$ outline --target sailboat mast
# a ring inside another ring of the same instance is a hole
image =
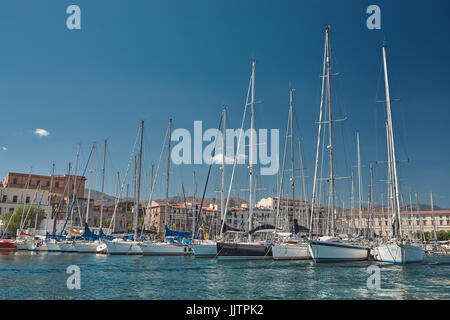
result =
[[[410,220],[412,236],[414,241],[415,244],[416,242],[416,237],[414,224],[413,215],[413,211],[412,198],[411,191],[409,195],[410,205]]]
[[[192,199],[192,235],[194,238],[196,231],[196,210],[196,206],[195,202],[196,192],[195,173],[195,171],[193,171],[193,179],[192,186],[193,190]]]
[[[358,187],[359,199],[358,197],[359,205],[359,232],[360,236],[363,230],[362,225],[363,227],[362,208],[362,185],[361,168],[360,149],[359,131],[358,133],[357,131],[357,147],[358,167]]]
[[[77,175],[79,156],[80,150],[80,146],[78,143],[77,150],[76,161],[75,170],[74,181],[73,194],[73,198],[72,202],[75,203],[76,195],[76,185]],[[73,225],[73,205],[70,214],[71,219],[70,226],[72,229]],[[80,222],[81,224],[81,221]]]
[[[394,223],[396,230],[395,234],[397,239],[401,238],[402,231],[400,211],[400,206],[399,193],[397,173],[396,164],[396,160],[394,140],[393,133],[392,120],[389,87],[387,66],[386,57],[386,45],[384,42],[382,46],[383,56],[384,71],[385,83],[386,99],[387,121],[387,127],[389,143],[388,146],[389,148],[388,153],[390,156],[389,162],[391,167],[392,184],[394,200],[393,202],[394,206],[395,218]]]
[[[291,183],[293,207],[294,207],[295,195],[295,188],[294,167],[294,154],[293,133],[293,94],[295,91],[295,89],[291,87],[290,92],[290,112],[289,110],[290,116],[290,133],[291,153]]]
[[[221,178],[221,220],[219,221],[223,221],[225,214],[225,200],[224,196],[225,188],[225,154],[226,132],[226,115],[227,107],[223,105],[222,114],[222,157]]]
[[[142,119],[141,124],[141,129],[140,146],[138,162],[138,168],[137,185],[136,204],[135,208],[134,223],[134,240],[136,241],[138,234],[138,222],[139,208],[140,194],[141,180],[142,162],[143,140],[144,122]]]
[[[352,169],[351,176],[351,219],[350,217],[351,221],[350,225],[351,227],[351,232],[353,235],[355,230],[354,215],[354,182],[353,171]]]
[[[335,186],[334,169],[334,165],[333,152],[334,154],[333,145],[333,125],[332,108],[331,85],[330,73],[331,69],[331,57],[330,53],[331,49],[330,47],[329,26],[326,27],[327,41],[327,77],[326,75],[327,83],[328,97],[329,129],[329,144],[328,148],[329,152],[330,178],[330,194],[331,200],[330,204],[331,214],[331,235],[335,237]]]
[[[309,224],[309,217],[307,213],[306,196],[306,188],[304,172],[305,168],[304,167],[303,160],[303,156],[301,143],[301,139],[299,139],[299,154],[300,160],[299,158],[300,164],[300,170],[302,186],[302,195],[304,206],[303,220],[304,226],[308,226]]]
[[[309,235],[311,239],[313,228],[314,212],[317,192],[318,170],[319,165],[320,149],[321,135],[322,127],[323,109],[324,97],[325,79],[326,67],[328,44],[328,32],[326,32],[323,61],[322,82],[321,96],[319,117],[318,126],[318,131],[316,151],[315,164],[313,183],[312,197],[311,206],[311,211],[309,225],[309,231],[310,229]]]
[[[373,165],[374,164],[370,163],[370,191],[369,195],[370,197],[369,206],[370,210],[369,213],[370,217],[369,226],[370,233],[372,237],[373,240],[374,238],[375,227],[374,222],[374,207],[373,188]]]
[[[93,154],[90,167],[89,186],[88,197],[86,213],[85,221],[86,225],[88,223],[90,204],[91,192],[92,188],[93,172],[93,164],[95,156],[95,152],[96,144],[94,141],[93,146]],[[81,221],[80,222],[81,224]]]
[[[249,227],[248,232],[252,230],[253,206],[253,164],[254,158],[253,160],[254,140],[253,134],[254,128],[254,108],[255,102],[254,98],[255,94],[255,66],[256,62],[254,60],[252,63],[252,75],[251,104],[251,120],[250,137],[249,160],[249,218],[248,225]],[[251,237],[250,232],[248,236],[249,237],[249,241],[251,241]]]
[[[418,196],[417,192],[415,192],[416,210],[420,223],[421,234],[422,236],[422,241],[425,241],[424,226],[421,211],[420,213],[420,208],[419,203]]]
[[[106,156],[106,152],[107,140],[105,140],[104,143],[104,154],[103,158],[102,177],[102,182],[101,191],[102,193],[101,198],[100,217],[100,222],[99,226],[100,230],[102,228],[103,216],[104,198],[104,182],[105,174]]]
[[[164,221],[166,225],[168,225],[168,221],[169,211],[168,213],[169,207],[169,200],[168,195],[169,191],[169,187],[170,167],[170,162],[171,142],[171,138],[172,122],[172,118],[170,118],[169,121],[169,127],[168,146],[168,155],[167,164],[166,183],[166,192],[165,197],[166,195],[165,212],[165,219]]]
[[[72,165],[70,161],[68,164],[68,174],[67,191],[67,198],[66,215],[65,220],[67,220],[70,213],[69,212],[70,204],[69,200],[70,196],[71,180],[71,175]],[[56,231],[56,223],[55,221],[54,231],[55,229],[54,234]]]
[[[47,203],[50,208],[50,218],[52,218],[52,213],[51,196],[53,188],[53,184],[55,167],[55,163],[53,161],[52,163],[52,167],[50,185],[48,198],[48,202]],[[46,216],[45,231],[47,235],[48,223],[48,217]]]
[[[432,220],[434,236],[435,241],[437,238],[436,225],[435,216],[434,207],[433,198],[433,194],[434,193],[430,192],[430,199],[432,214]]]

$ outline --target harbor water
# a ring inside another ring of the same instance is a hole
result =
[[[111,256],[99,254],[57,253],[41,252],[19,252],[0,255],[0,299],[138,299],[167,300],[190,299],[198,300],[209,299],[227,300],[240,299],[246,300],[255,299],[285,300],[326,299],[450,299],[450,256],[426,255],[422,264],[397,265],[372,262],[315,264],[311,261],[219,261],[215,259],[201,259],[190,257]],[[80,271],[80,289],[69,289],[67,285],[68,279],[72,274],[67,272],[68,266],[78,266]],[[379,287],[373,288],[373,267],[368,270],[369,266],[379,266]]]

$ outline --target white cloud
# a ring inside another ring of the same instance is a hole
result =
[[[3,151],[8,151],[8,148],[4,146],[1,147]]]
[[[223,159],[222,158],[222,153],[215,155],[212,159],[213,164],[222,164]],[[234,158],[229,157],[225,156],[225,164],[227,165],[234,164]],[[238,154],[237,161],[243,161],[247,160],[248,157],[246,155]]]
[[[48,130],[42,129],[36,129],[34,133],[35,134],[42,137],[45,137],[50,135],[50,132],[46,131]]]

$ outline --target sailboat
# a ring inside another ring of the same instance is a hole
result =
[[[140,241],[137,241],[138,237],[138,224],[139,206],[140,188],[141,182],[142,160],[143,138],[144,122],[142,119],[140,126],[140,147],[138,159],[138,172],[137,181],[135,180],[136,191],[135,194],[134,216],[133,223],[134,235],[122,238],[117,238],[110,240],[105,241],[105,246],[106,244],[108,254],[113,255],[139,255],[143,253],[140,245]]]
[[[353,244],[342,240],[336,236],[335,219],[336,210],[335,209],[335,189],[334,162],[333,155],[334,151],[333,140],[333,122],[337,121],[332,118],[331,73],[330,75],[331,65],[331,57],[330,38],[329,33],[330,29],[328,25],[326,28],[325,45],[323,64],[322,91],[320,107],[318,139],[316,153],[316,157],[312,201],[310,225],[310,229],[309,250],[314,262],[334,262],[355,261],[368,260],[369,256],[369,248]],[[329,143],[327,146],[329,153],[329,165],[330,177],[328,178],[329,184],[329,214],[331,217],[331,226],[327,228],[327,235],[312,239],[312,229],[316,200],[320,146],[322,123],[329,124]],[[328,101],[328,121],[322,121],[324,98],[324,88],[327,87],[325,104]]]
[[[222,164],[221,169],[221,202],[220,206],[221,210],[221,222],[224,218],[225,214],[225,201],[224,196],[225,180],[225,158],[226,128],[226,112],[227,108],[224,106],[222,110],[222,151],[221,160]],[[210,239],[200,240],[194,241],[193,246],[194,256],[198,258],[212,258],[216,257],[217,253],[217,241]]]
[[[90,171],[88,199],[86,211],[85,226],[85,231],[81,237],[82,239],[74,241],[74,248],[76,252],[83,253],[100,253],[106,249],[106,245],[101,241],[102,232],[100,228],[100,233],[101,234],[97,235],[90,231],[88,225],[90,205],[90,198],[92,187],[93,173],[94,153],[92,158]],[[102,181],[102,195],[104,191],[104,180],[106,153],[106,148],[107,142],[105,139],[104,146],[103,168],[102,173],[103,174]],[[95,151],[96,143],[94,143],[93,147]],[[103,201],[101,205],[103,209]]]
[[[77,148],[73,187],[72,201],[70,205],[68,204],[66,217],[65,222],[60,235],[55,238],[62,240],[58,242],[59,247],[62,252],[76,252],[74,242],[76,238],[83,234],[73,230],[73,219],[74,207],[78,200],[77,195],[81,184],[77,184],[77,178],[78,166],[80,150],[80,145],[78,145]],[[88,167],[91,158],[94,150],[94,145],[91,149],[90,153],[83,172],[82,176],[84,176]],[[67,224],[70,217],[70,227],[64,236],[63,234]],[[71,167],[69,162],[69,180],[70,178]],[[80,212],[79,207],[77,212]],[[55,218],[55,224],[56,222],[56,216]],[[55,229],[56,224],[53,228]],[[81,217],[80,222],[81,224]]]
[[[384,42],[382,47],[384,71],[386,98],[386,113],[387,117],[386,126],[387,139],[388,161],[388,174],[391,215],[393,224],[392,225],[393,235],[388,243],[382,244],[374,247],[373,252],[374,259],[378,261],[402,264],[420,262],[423,260],[423,252],[422,248],[412,243],[407,243],[403,237],[402,229],[401,212],[399,194],[399,189],[397,173],[397,163],[395,151],[394,136],[392,122],[388,76],[386,57],[386,45]]]
[[[253,173],[254,139],[253,135],[254,127],[255,86],[255,68],[256,62],[253,60],[252,65],[251,81],[250,79],[251,99],[250,103],[251,109],[251,121],[250,135],[249,158],[249,204],[248,227],[248,242],[231,242],[225,241],[217,242],[217,259],[221,260],[252,259],[272,259],[272,246],[264,241],[252,241],[252,224],[254,204],[253,201]],[[245,119],[245,113],[248,103],[248,95],[247,97],[243,119]],[[234,161],[236,165],[237,154]],[[239,144],[241,136],[239,138],[238,147],[239,149]],[[224,225],[225,220],[223,220],[222,225]],[[230,185],[229,194],[231,189],[231,183]],[[228,195],[227,201],[228,203],[229,197]]]
[[[311,258],[309,252],[308,243],[300,239],[293,238],[293,234],[286,232],[276,232],[277,240],[273,245],[272,249],[273,253],[273,260],[305,260]],[[293,94],[296,89],[290,88],[290,102],[288,124],[286,134],[285,149],[284,153],[282,173],[278,196],[277,207],[277,217],[280,217],[280,211],[281,191],[283,186],[284,174],[284,169],[286,157],[287,142],[288,134],[290,135],[291,147],[291,177],[292,197],[292,201],[295,202],[295,183],[294,156],[293,133]],[[290,134],[287,132],[290,128]]]
[[[171,137],[172,123],[172,118],[170,118],[168,128],[168,146],[167,172],[166,179],[166,193],[165,216],[164,223],[165,221],[165,237],[166,241],[162,242],[148,241],[143,241],[138,244],[139,248],[143,255],[152,256],[172,256],[176,255],[178,256],[189,255],[193,253],[190,245],[184,242],[183,238],[190,236],[190,233],[170,230],[167,226],[169,211],[169,198],[168,198],[170,170]],[[151,193],[149,205],[151,211],[151,205],[154,187],[155,178],[152,182]]]

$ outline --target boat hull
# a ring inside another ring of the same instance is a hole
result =
[[[341,243],[330,242],[322,241],[310,241],[309,248],[312,259],[316,262],[343,262],[360,261],[364,261],[369,259],[369,254],[370,250],[366,247],[362,247]]]
[[[48,242],[46,243],[47,247],[47,250],[50,252],[57,252],[61,251],[60,247],[59,247],[58,243],[54,242]]]
[[[14,242],[8,241],[0,241],[0,251],[4,252],[8,252],[17,251],[17,247]]]
[[[31,251],[48,251],[48,248],[46,244],[42,241],[34,241],[36,242],[32,242],[32,246]]]
[[[60,249],[60,251],[65,252],[76,252],[75,248],[72,243],[68,242],[60,242],[62,243],[58,243],[58,245]]]
[[[187,245],[180,245],[168,243],[144,243],[139,244],[143,255],[148,256],[181,256],[188,255],[192,254],[192,248]]]
[[[98,248],[100,244],[99,242],[79,242],[74,244],[75,250],[79,253],[98,253],[97,247]]]
[[[107,241],[105,242],[107,249],[107,253],[111,255],[139,255],[143,253],[140,247],[138,242],[130,241]]]
[[[307,260],[311,259],[310,250],[309,252],[308,244],[306,243],[291,244],[287,243],[282,243],[278,244],[274,244],[272,248],[273,252],[273,260]]]
[[[254,243],[222,243],[218,242],[217,245],[217,256],[216,256],[218,260],[251,260],[268,259],[272,259],[272,247],[264,244]]]
[[[17,248],[17,250],[27,250],[27,246],[26,242],[27,241],[19,240],[15,242],[15,244]]]
[[[193,244],[193,246],[194,256],[200,258],[212,258],[216,257],[217,253],[217,244],[212,242],[210,243],[203,243]]]
[[[375,247],[373,251],[373,255],[375,260],[383,262],[388,262],[398,264],[414,263],[418,263],[422,262],[423,258],[423,252],[422,248],[416,246],[410,245],[387,244]]]

